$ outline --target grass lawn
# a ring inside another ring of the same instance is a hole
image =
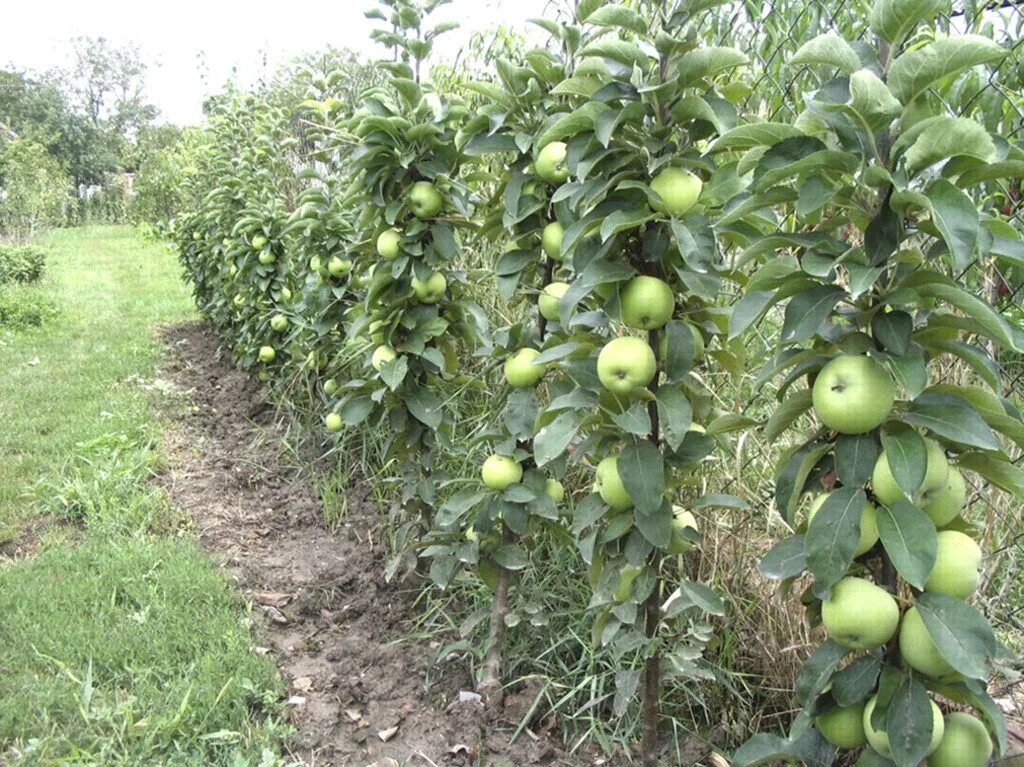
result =
[[[144,383],[151,382],[160,349],[155,327],[193,317],[192,304],[174,256],[130,227],[90,227],[54,232],[43,243],[53,249],[42,290],[55,301],[60,315],[38,328],[0,334],[0,456],[0,541],[14,539],[45,512],[76,520],[76,533],[45,535],[38,554],[0,567],[0,764],[63,765],[274,765],[282,727],[272,716],[281,692],[273,664],[254,654],[245,604],[187,536],[184,518],[148,480],[159,461],[160,430]]]

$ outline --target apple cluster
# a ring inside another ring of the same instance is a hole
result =
[[[859,558],[870,558],[879,541],[877,505],[886,507],[894,515],[925,514],[937,543],[931,565],[917,593],[946,595],[964,601],[979,587],[982,554],[978,543],[964,531],[970,527],[962,516],[968,496],[962,471],[950,463],[942,444],[930,437],[916,440],[908,434],[913,428],[902,424],[887,425],[896,395],[896,386],[886,369],[871,356],[850,354],[836,357],[823,366],[813,382],[812,399],[814,412],[823,425],[839,435],[867,435],[883,428],[904,436],[879,453],[871,473],[868,498],[853,510],[856,534],[852,571],[832,585],[830,595],[821,602],[821,621],[831,640],[852,651],[875,651],[890,645],[890,657],[941,689],[942,684],[964,680],[938,647],[914,597],[903,587],[893,594],[894,583],[874,583]],[[944,716],[934,701],[931,742],[927,754],[929,767],[984,767],[994,749],[985,725],[969,713],[955,712]],[[814,718],[819,731],[838,748],[852,749],[867,745],[883,757],[893,757],[884,718],[872,718],[882,691],[851,705],[836,705]],[[924,446],[923,474],[913,480],[905,480],[906,466],[892,454],[920,441]],[[819,514],[830,497],[826,493],[814,499],[807,515],[808,536],[821,522]],[[834,517],[825,525],[837,526]]]

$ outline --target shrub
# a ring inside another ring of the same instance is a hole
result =
[[[0,286],[0,329],[8,329],[15,330],[40,325],[57,315],[56,305],[42,290],[35,286],[14,285]]]
[[[31,246],[0,246],[0,284],[15,282],[20,283],[29,283],[38,281],[43,275],[47,252],[37,247]]]

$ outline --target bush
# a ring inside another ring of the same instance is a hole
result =
[[[20,283],[29,283],[38,281],[43,275],[47,252],[37,247],[31,246],[0,246],[0,284],[15,282]]]
[[[68,178],[58,164],[41,145],[25,140],[15,140],[0,146],[0,233],[18,239],[27,239],[46,227],[59,225],[62,221],[64,204],[67,198]]]
[[[56,305],[42,290],[35,286],[14,285],[0,286],[0,329],[10,329],[14,330],[41,325],[57,315]]]

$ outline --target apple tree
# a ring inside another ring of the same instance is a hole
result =
[[[949,114],[931,92],[961,75],[1001,61],[1007,51],[988,38],[972,35],[947,36],[929,26],[941,3],[884,0],[873,7],[869,24],[878,46],[852,45],[833,32],[808,41],[789,59],[789,67],[812,67],[822,78],[793,122],[754,122],[726,131],[706,153],[747,181],[719,227],[740,211],[760,212],[762,225],[745,236],[737,272],[745,294],[732,313],[728,334],[738,337],[775,307],[783,309],[776,353],[758,376],[764,381],[781,376],[780,404],[763,429],[772,443],[796,424],[813,423],[815,429],[787,450],[778,466],[774,498],[779,514],[795,533],[772,548],[759,565],[762,573],[800,591],[809,620],[828,635],[803,666],[795,689],[802,707],[786,738],[757,735],[734,755],[737,766],[785,758],[830,765],[835,750],[863,749],[856,763],[862,767],[981,766],[1007,743],[1004,719],[985,689],[991,665],[1004,652],[984,616],[968,602],[980,579],[982,531],[966,509],[969,485],[981,479],[1019,496],[1024,492],[1024,473],[1011,462],[1004,440],[1022,445],[1022,414],[1003,397],[994,352],[1023,349],[1024,333],[973,294],[965,276],[974,263],[989,260],[1003,224],[977,202],[989,182],[1020,172],[1021,151],[968,116]],[[956,364],[964,372],[962,384],[945,383],[940,372]],[[942,713],[951,705],[969,707],[972,713]]]

